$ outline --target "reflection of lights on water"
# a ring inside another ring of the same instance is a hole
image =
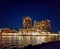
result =
[[[11,40],[12,40],[10,35],[9,38],[9,44],[11,44]]]
[[[37,44],[41,44],[45,42],[44,40],[44,36],[38,36],[37,39]]]
[[[21,36],[21,40],[23,40],[23,36]]]
[[[44,42],[44,36],[42,36],[41,39],[42,42]]]
[[[21,36],[19,36],[18,39],[21,40]]]
[[[11,44],[16,44],[16,43],[21,45],[18,46],[22,45],[23,46],[27,45],[28,44],[34,44],[32,45],[36,44],[34,45],[39,44],[45,43],[45,42],[50,40],[51,41],[53,39],[49,39],[47,38],[51,38],[53,36],[50,37],[50,35],[48,36],[16,36],[16,34],[12,35],[14,36],[2,36],[4,41],[4,42],[8,43],[7,42]],[[33,31],[32,35],[36,35],[40,33],[34,32]],[[11,35],[11,33],[8,34]],[[47,39],[48,39],[49,40],[45,40]],[[43,33],[45,33],[44,31]],[[20,33],[19,32],[19,34],[20,34]],[[60,41],[60,38],[59,39]],[[25,44],[26,45],[24,45],[24,44]]]
[[[59,37],[59,42],[60,40],[60,35]]]

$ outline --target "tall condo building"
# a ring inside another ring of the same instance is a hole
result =
[[[36,28],[42,31],[51,31],[51,29],[50,20],[46,19],[46,20],[38,22],[36,21],[34,21],[34,28]]]
[[[25,16],[24,18],[23,16],[23,29],[26,29],[29,28],[27,29],[32,28],[32,20],[29,16]]]

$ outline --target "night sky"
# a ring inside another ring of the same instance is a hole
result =
[[[32,18],[32,22],[33,24],[34,20],[39,21],[43,20],[48,19],[51,21],[51,25],[52,31],[59,31],[60,29],[60,1],[58,0],[48,0],[50,1],[46,0],[0,0],[0,28],[10,28],[18,30],[20,28],[22,28],[22,20],[24,16],[30,16]]]

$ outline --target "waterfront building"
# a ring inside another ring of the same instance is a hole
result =
[[[23,29],[32,28],[32,19],[28,16],[24,17],[23,18]]]
[[[41,22],[34,21],[34,27],[35,29],[39,29],[41,31],[51,31],[51,29],[50,20],[46,19],[48,20],[40,21]]]
[[[7,28],[2,28],[2,33],[14,33],[17,32],[13,29]]]

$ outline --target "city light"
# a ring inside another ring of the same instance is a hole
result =
[[[2,36],[2,43],[6,43],[7,40],[9,44],[12,43],[12,44],[14,43],[15,44],[17,43],[17,44],[21,44],[22,46],[25,46],[30,44],[32,44],[32,45],[37,45],[37,44],[47,43],[47,42],[51,42],[51,41],[59,41],[60,40],[60,34],[59,34],[60,32],[54,33],[54,32],[51,32],[51,24],[50,23],[52,21],[48,20],[48,19],[37,22],[37,21],[34,21],[34,25],[32,26],[32,19],[31,18],[27,16],[27,17],[25,17],[23,18],[23,22],[22,23],[23,23],[23,25],[22,28],[17,31],[15,29],[10,29],[10,28],[2,28],[2,29],[0,29],[1,34],[0,34]],[[17,41],[19,41],[17,42]],[[11,41],[11,42],[10,41]],[[19,43],[20,42],[20,43]],[[22,44],[23,44],[23,45]]]

